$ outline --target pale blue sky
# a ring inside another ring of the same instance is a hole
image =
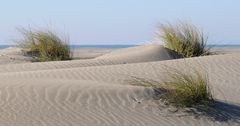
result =
[[[21,26],[46,27],[50,27],[57,32],[66,33],[70,36],[71,43],[78,44],[137,44],[152,41],[154,38],[157,24],[167,22],[165,21],[173,22],[179,19],[189,21],[203,28],[209,34],[210,42],[213,44],[240,44],[240,0],[179,0],[63,0],[7,0],[1,1],[0,8],[0,14],[1,18],[0,23],[0,44],[11,43],[12,40],[19,37],[15,28]]]

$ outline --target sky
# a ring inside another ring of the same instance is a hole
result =
[[[40,29],[47,28],[52,30],[61,35],[69,36],[71,44],[135,44],[150,43],[155,40],[156,36],[157,26],[162,23],[170,22],[174,23],[180,20],[191,22],[199,27],[209,35],[209,44],[240,44],[240,0],[160,0],[6,0],[2,0],[0,6],[0,44],[11,44],[21,36],[16,29],[17,28],[22,27]]]

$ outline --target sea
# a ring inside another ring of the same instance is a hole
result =
[[[138,45],[70,45],[70,47],[74,49],[77,48],[125,48],[137,46]],[[207,45],[207,47],[216,48],[240,48],[240,45]],[[11,47],[14,47],[14,45],[0,45],[0,49]]]

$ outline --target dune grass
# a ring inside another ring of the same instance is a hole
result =
[[[34,61],[38,61],[42,62],[47,61],[53,61],[68,60],[72,59],[71,54],[70,45],[69,47],[68,41],[63,40],[58,36],[54,33],[48,30],[46,31],[40,31],[42,30],[36,31],[29,30],[22,28],[20,29],[18,29],[22,35],[23,37],[23,39],[19,41],[18,42],[19,46],[24,47],[22,48],[28,49],[30,53],[29,53],[34,59]]]
[[[169,73],[169,81],[165,82],[161,82],[152,80],[150,80],[139,78],[134,77],[134,80],[132,84],[137,85],[148,86],[153,88],[155,92],[154,98],[156,98],[164,102],[164,103],[178,107],[191,107],[195,106],[202,105],[206,107],[212,104],[214,101],[210,90],[208,78],[196,70],[195,73],[191,75],[178,71],[173,72],[175,73]]]
[[[186,58],[191,57],[202,56],[211,54],[210,53],[210,48],[207,48],[206,46],[208,37],[199,29],[195,26],[192,24],[184,22],[179,22],[179,23],[175,25],[169,24],[171,23],[163,24],[159,27],[158,37],[164,42],[166,48],[170,48],[169,49],[174,51]]]

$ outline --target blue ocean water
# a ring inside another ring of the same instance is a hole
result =
[[[14,47],[14,45],[0,45],[0,49],[11,47]]]
[[[216,48],[240,48],[240,45],[207,45],[207,47]]]
[[[137,46],[138,45],[70,45],[71,48],[125,48]],[[207,47],[218,48],[240,48],[240,45],[207,45]],[[14,45],[0,45],[0,49],[11,47],[14,47]]]

